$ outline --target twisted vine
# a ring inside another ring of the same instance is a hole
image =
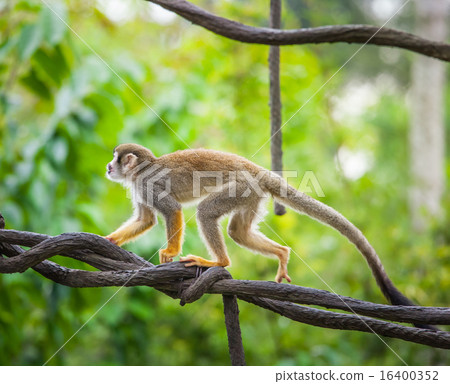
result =
[[[175,299],[180,299],[180,304],[193,303],[205,294],[221,294],[227,297],[237,298],[274,312],[296,321],[325,328],[361,331],[404,340],[439,348],[450,349],[450,332],[426,330],[385,321],[412,322],[446,325],[450,325],[450,308],[442,307],[424,307],[416,306],[406,307],[377,304],[337,295],[326,291],[287,284],[264,281],[234,280],[226,269],[218,267],[204,268],[200,271],[195,267],[186,268],[182,263],[174,262],[156,266],[137,255],[112,244],[100,236],[88,233],[67,233],[56,236],[51,236],[30,232],[0,229],[0,254],[8,257],[0,257],[0,273],[20,273],[31,268],[45,277],[57,283],[71,287],[146,286],[152,287]],[[80,260],[100,270],[90,271],[67,268],[48,259],[56,255],[60,255]],[[349,312],[348,314],[306,307],[312,305]],[[232,311],[236,324],[237,314],[237,303],[229,302],[230,307],[236,307]],[[4,222],[0,222],[0,228],[4,228]],[[25,251],[22,246],[32,247]]]

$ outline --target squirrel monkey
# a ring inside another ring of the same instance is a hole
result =
[[[198,256],[189,255],[179,259],[188,266],[208,267],[219,266],[225,267],[230,265],[224,240],[219,224],[220,219],[226,215],[232,215],[227,228],[228,234],[236,243],[257,253],[278,258],[279,264],[276,281],[281,283],[284,278],[291,283],[287,268],[290,249],[271,240],[258,231],[256,225],[261,220],[263,204],[269,196],[298,212],[333,227],[352,242],[365,258],[382,292],[393,305],[414,305],[393,284],[387,275],[381,262],[374,249],[358,228],[335,210],[288,185],[284,179],[238,155],[205,149],[184,150],[164,155],[157,159],[149,149],[136,144],[121,144],[114,149],[114,158],[107,166],[107,178],[113,181],[122,183],[131,190],[134,209],[134,216],[106,238],[119,246],[137,237],[157,223],[156,213],[160,213],[166,222],[167,248],[161,249],[159,254],[161,263],[169,262],[181,253],[183,238],[183,224],[182,203],[199,202],[197,212],[198,228],[213,260],[207,260]]]

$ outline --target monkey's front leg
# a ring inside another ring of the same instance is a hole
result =
[[[179,255],[182,249],[183,235],[184,224],[183,213],[180,209],[165,215],[166,221],[167,245],[167,249],[161,249],[159,253],[160,263],[165,263],[173,261],[173,258]]]
[[[157,221],[155,213],[147,207],[143,206],[138,206],[137,210],[134,216],[126,222],[115,231],[109,235],[104,238],[119,246],[134,239],[155,225]]]

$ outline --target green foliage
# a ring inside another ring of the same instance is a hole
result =
[[[177,19],[161,25],[149,20],[155,8],[142,2],[130,3],[138,10],[133,19],[113,22],[100,10],[81,1],[51,2],[57,15],[41,3],[30,0],[17,0],[1,6],[0,83],[0,209],[10,228],[53,234],[81,230],[106,235],[131,213],[124,189],[106,180],[103,175],[114,146],[120,142],[138,142],[151,148],[157,156],[187,147],[206,147],[239,153],[264,166],[270,167],[267,47],[229,41]],[[375,84],[377,74],[390,69],[381,63],[376,48],[365,49],[322,90],[309,100],[358,47],[327,46],[315,47],[282,47],[282,90],[284,122],[296,114],[284,128],[285,169],[300,172],[291,184],[299,186],[304,172],[312,169],[326,195],[323,199],[358,225],[377,249],[390,275],[404,293],[424,305],[448,305],[450,245],[448,217],[435,225],[432,232],[419,237],[412,234],[407,204],[409,178],[407,144],[408,113],[405,106],[403,80],[399,79],[398,87],[371,88],[379,97],[359,114],[337,118],[338,104],[349,82],[356,80]],[[149,288],[72,289],[51,283],[30,270],[22,275],[0,275],[0,364],[44,364],[77,330],[81,329],[48,364],[207,365],[229,364],[220,297],[203,297],[199,302],[180,308],[177,302]],[[249,365],[401,364],[399,360],[375,335],[333,331],[298,324],[248,304],[240,303],[242,332]],[[330,229],[291,212],[281,218],[269,213],[260,230],[278,242],[277,233],[293,249],[289,273],[296,283],[363,299],[384,302],[362,258],[348,242]],[[284,17],[287,26],[358,22],[364,13],[357,7],[329,2],[314,11],[312,1],[289,2]],[[227,240],[233,266],[230,270],[236,279],[273,279],[277,262],[250,253]],[[448,356],[439,350],[386,339],[387,344],[411,365],[448,363]],[[215,2],[214,12],[255,25],[267,25],[267,7],[237,2]],[[337,155],[342,148],[371,154],[372,164],[358,179],[347,178]],[[165,234],[162,224],[127,248],[154,262]],[[207,254],[196,231],[193,208],[188,208],[184,253]],[[74,268],[87,268],[84,264],[58,256],[57,261]],[[402,52],[399,72],[407,73],[406,55]],[[450,202],[447,193],[444,208],[448,213]]]

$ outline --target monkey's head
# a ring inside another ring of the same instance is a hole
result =
[[[131,181],[137,174],[144,164],[145,163],[150,164],[155,157],[150,150],[137,144],[120,144],[114,148],[113,155],[113,160],[107,164],[106,169],[107,167],[106,177],[111,180],[117,182],[126,182],[127,180]]]

